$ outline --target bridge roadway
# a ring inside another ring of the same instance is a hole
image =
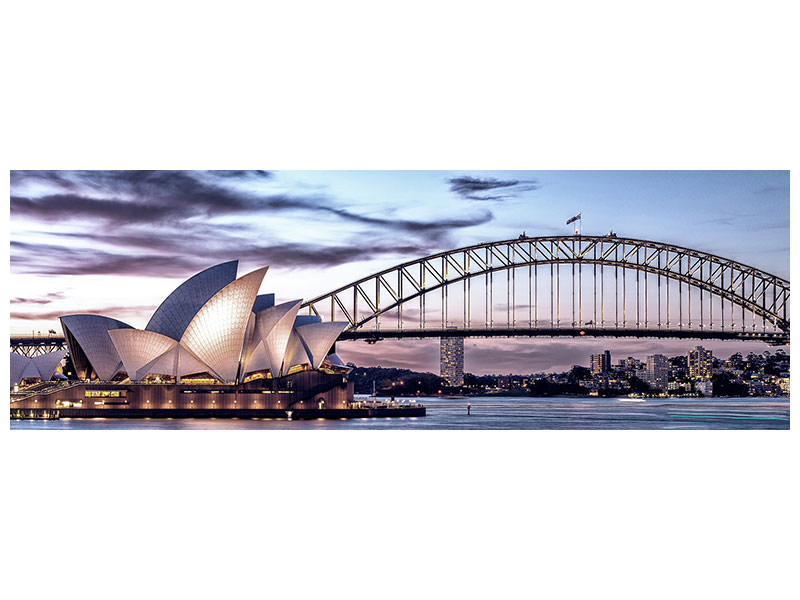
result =
[[[583,327],[539,328],[528,328],[518,327],[510,328],[496,327],[494,328],[461,328],[433,329],[429,328],[385,329],[359,329],[342,332],[339,337],[338,341],[353,340],[362,340],[372,343],[387,339],[411,339],[455,337],[613,337],[724,340],[761,341],[774,346],[789,344],[789,334],[782,332],[758,331],[739,331],[716,329],[700,330],[653,329],[608,327],[604,328]],[[22,336],[11,336],[11,350],[33,357],[36,352],[41,353],[58,349],[66,349],[65,337],[58,336],[40,337]]]
[[[369,330],[361,329],[342,332],[339,337],[338,341],[351,340],[364,340],[372,343],[386,339],[434,338],[449,337],[610,337],[658,338],[713,340],[748,340],[764,342],[775,346],[789,344],[789,334],[781,332],[714,330],[670,330],[666,329],[566,327],[556,328],[492,328],[402,329]]]

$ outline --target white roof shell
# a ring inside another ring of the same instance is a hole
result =
[[[312,369],[318,369],[326,357],[328,352],[342,331],[348,327],[349,322],[325,322],[323,323],[313,323],[295,328],[295,330],[299,337],[302,341],[308,355]]]
[[[237,378],[240,360],[242,356],[248,323],[257,293],[268,267],[263,267],[244,276],[227,285],[208,300],[192,319],[181,339],[181,345],[190,350],[205,363],[225,382],[233,382]]]
[[[287,348],[283,361],[281,375],[286,375],[292,367],[310,363],[310,359],[304,344],[295,329],[293,329],[288,341]]]
[[[121,359],[125,370],[131,380],[139,380],[144,379],[148,372],[146,367],[163,355],[177,346],[178,342],[166,336],[152,331],[131,329],[119,329],[109,331],[110,336]]]
[[[190,351],[182,346],[178,343],[173,348],[157,358],[143,367],[145,374],[152,374],[169,375],[179,378],[191,374],[206,372],[216,377],[221,378],[211,368],[199,359]]]
[[[189,324],[198,311],[218,292],[237,278],[238,261],[234,260],[211,267],[193,276],[178,287],[165,299],[152,316],[145,329],[156,332],[176,340],[180,340]]]
[[[262,310],[255,317],[255,325],[251,345],[254,349],[254,354],[247,364],[246,372],[269,369],[273,377],[280,376],[281,365],[286,352],[294,321],[303,300],[295,300]]]
[[[74,364],[79,349],[84,354],[101,380],[110,380],[122,367],[122,362],[108,333],[109,329],[132,328],[127,324],[112,318],[90,314],[66,315],[60,318],[70,352]],[[80,349],[73,347],[76,342]],[[75,364],[77,370],[78,364]]]
[[[66,350],[57,350],[52,352],[46,353],[35,357],[31,360],[38,372],[40,378],[44,381],[49,381],[66,355]]]
[[[332,366],[342,367],[347,368],[347,366],[337,354],[333,353],[326,356],[325,360],[323,362],[328,364]]]
[[[10,384],[12,387],[24,379],[33,378],[49,381],[52,377],[66,353],[64,350],[57,350],[31,358],[12,352],[10,359]]]
[[[31,359],[15,352],[10,352],[10,387],[12,387],[20,382],[23,378],[23,374]]]

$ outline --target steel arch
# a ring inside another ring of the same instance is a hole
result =
[[[525,267],[545,265],[595,265],[652,274],[670,281],[709,293],[757,316],[789,336],[789,282],[763,270],[712,254],[671,244],[616,236],[574,236],[523,237],[495,242],[487,242],[431,255],[406,262],[373,274],[306,302],[302,307],[320,317],[329,303],[331,317],[339,311],[351,324],[343,336],[362,330],[364,326],[384,314],[426,294],[478,276]],[[359,314],[359,300],[366,306],[365,315]],[[382,293],[390,299],[382,305]]]

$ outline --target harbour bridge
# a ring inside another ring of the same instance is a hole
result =
[[[304,303],[303,311],[327,320],[346,320],[350,324],[338,340],[362,339],[372,343],[383,339],[449,337],[572,336],[758,340],[773,345],[789,344],[789,282],[766,271],[709,253],[665,243],[609,235],[601,236],[580,235],[529,237],[524,235],[510,240],[481,243],[420,258],[375,273]],[[66,346],[63,336],[11,337],[11,350],[30,357]]]
[[[530,336],[596,336],[760,340],[773,345],[789,344],[789,282],[766,271],[709,253],[665,243],[609,235],[603,236],[578,235],[535,237],[522,236],[509,240],[481,243],[420,258],[381,271],[304,303],[303,309],[326,320],[346,320],[351,324],[338,339],[361,339],[373,342],[388,338]]]

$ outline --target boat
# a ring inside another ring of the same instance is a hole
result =
[[[631,394],[626,397],[619,397],[618,400],[622,402],[644,402],[647,400],[643,396],[636,394]]]

